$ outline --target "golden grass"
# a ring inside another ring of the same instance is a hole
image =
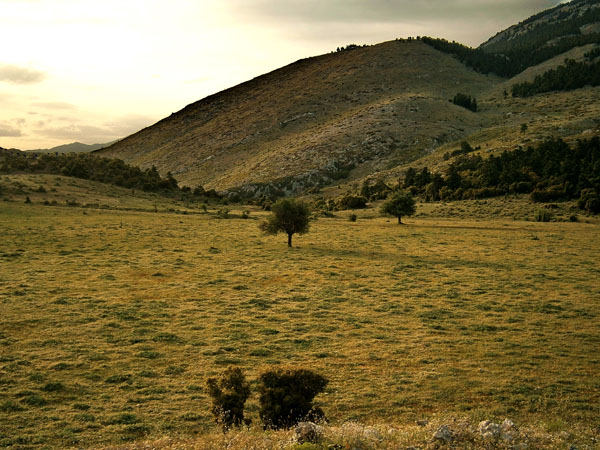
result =
[[[314,369],[331,380],[327,392],[316,398],[335,427],[349,420],[369,424],[413,424],[415,420],[443,415],[477,420],[511,418],[518,424],[556,433],[578,430],[570,442],[589,445],[599,413],[599,331],[598,322],[600,234],[597,223],[538,223],[509,220],[477,220],[425,217],[406,220],[410,225],[398,226],[368,210],[353,224],[341,212],[337,218],[316,220],[309,234],[294,239],[296,247],[287,250],[284,237],[265,237],[258,231],[258,211],[246,219],[221,220],[211,215],[140,212],[57,207],[0,202],[1,236],[0,267],[0,445],[65,447],[98,445],[169,436],[170,442],[190,442],[197,433],[215,432],[204,382],[231,364],[243,367],[252,381],[267,367],[281,365]],[[248,415],[258,423],[256,396],[248,404]]]

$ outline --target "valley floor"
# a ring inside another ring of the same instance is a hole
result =
[[[243,448],[246,437],[260,443],[273,437],[275,449],[289,444],[289,434],[216,433],[205,388],[207,378],[232,365],[242,367],[252,382],[269,366],[310,368],[331,380],[326,392],[316,398],[335,429],[350,421],[381,427],[386,423],[403,436],[388,441],[392,444],[422,445],[445,420],[467,420],[474,428],[480,419],[500,421],[507,417],[535,434],[550,447],[594,448],[600,404],[598,303],[600,299],[600,228],[596,220],[540,223],[505,217],[456,218],[452,212],[465,205],[423,206],[423,216],[407,219],[404,227],[370,209],[359,213],[357,222],[349,222],[347,212],[313,222],[310,234],[294,237],[295,248],[287,249],[284,237],[263,236],[257,226],[265,213],[253,210],[246,220],[232,206],[233,219],[219,219],[215,214],[129,211],[17,203],[0,201],[0,447],[90,447],[142,440],[152,446],[209,448],[234,438],[241,442],[227,448]],[[258,428],[257,400],[254,395],[248,403],[248,413]],[[422,430],[412,424],[424,418],[432,423]],[[432,208],[442,208],[444,217],[434,217]]]

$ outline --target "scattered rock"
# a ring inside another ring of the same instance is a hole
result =
[[[433,438],[433,440],[441,441],[445,443],[450,443],[453,439],[453,434],[452,432],[447,425],[443,425],[434,433]]]
[[[478,431],[479,431],[484,440],[496,440],[500,437],[501,431],[500,425],[499,425],[488,420],[479,423],[478,427]]]
[[[321,440],[323,435],[323,431],[322,427],[311,422],[301,422],[297,424],[295,430],[295,434],[297,442],[301,444],[304,443],[319,443]]]
[[[492,422],[488,420],[479,423],[478,430],[484,440],[491,441],[495,441],[500,439],[508,443],[514,442],[517,436],[518,432],[517,428],[512,420],[505,419],[501,425]]]

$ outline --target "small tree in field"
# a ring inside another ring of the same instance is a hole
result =
[[[382,213],[394,216],[398,218],[398,224],[402,224],[401,217],[404,216],[410,216],[414,214],[416,210],[415,200],[410,193],[404,191],[400,191],[393,194],[383,205],[381,209]]]
[[[272,215],[264,222],[260,226],[261,230],[269,234],[277,234],[281,232],[288,234],[288,247],[292,247],[292,238],[293,234],[303,234],[309,231],[309,209],[303,202],[292,199],[281,199],[271,206]]]
[[[232,367],[227,369],[220,380],[213,378],[208,379],[207,384],[209,394],[212,399],[212,412],[217,422],[226,430],[234,426],[239,426],[244,423],[249,424],[250,420],[244,419],[244,409],[245,403],[251,392],[250,385],[247,381],[241,369]]]

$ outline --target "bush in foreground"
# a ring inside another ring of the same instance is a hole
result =
[[[222,425],[224,429],[229,429],[233,426],[238,426],[251,423],[248,419],[244,420],[244,406],[251,392],[249,383],[246,380],[245,376],[240,368],[228,368],[219,381],[215,378],[210,378],[207,382],[209,395],[212,399],[212,412],[217,422]]]
[[[260,406],[259,414],[265,428],[274,429],[288,428],[303,420],[324,420],[323,410],[313,405],[314,397],[323,391],[329,382],[326,378],[309,370],[302,369],[296,370],[282,370],[278,369],[265,372],[260,376],[258,389]]]

